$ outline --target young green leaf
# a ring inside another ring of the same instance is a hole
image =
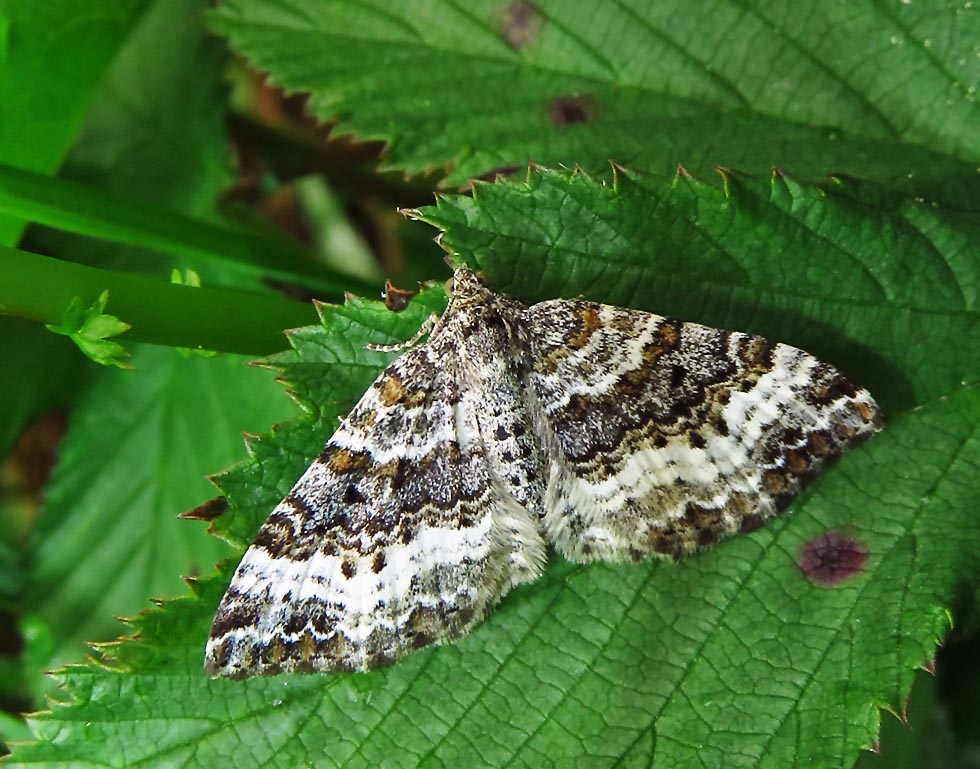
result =
[[[118,336],[132,327],[116,317],[104,313],[110,291],[104,290],[90,307],[85,308],[80,297],[74,297],[65,310],[61,324],[46,324],[49,331],[71,338],[83,353],[92,360],[103,365],[113,365],[122,368],[133,368],[127,359],[131,356],[120,344],[108,340],[108,337]]]
[[[980,36],[980,17],[966,5],[913,2],[884,5],[867,0],[838,4],[784,0],[747,7],[736,0],[713,3],[709,10],[681,2],[648,3],[635,0],[597,5],[563,0],[489,0],[462,4],[439,0],[391,5],[283,2],[279,0],[228,0],[211,16],[213,25],[278,86],[310,93],[310,107],[321,119],[338,118],[338,129],[389,142],[387,162],[414,172],[451,163],[450,185],[535,163],[577,165],[598,173],[610,159],[637,169],[667,174],[677,162],[702,175],[718,164],[765,175],[774,164],[813,180],[835,171],[872,179],[927,197],[951,201],[980,200],[975,166],[980,155],[976,92],[980,79],[975,45]]]
[[[178,285],[184,285],[197,288],[201,287],[201,280],[199,275],[195,270],[189,269],[183,272],[175,268],[171,270],[171,283]]]

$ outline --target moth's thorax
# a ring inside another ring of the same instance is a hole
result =
[[[455,305],[460,307],[473,302],[478,303],[493,294],[483,284],[477,274],[466,266],[462,265],[456,269],[452,278],[447,284],[447,292],[451,298],[450,307]]]
[[[517,299],[488,291],[465,266],[455,273],[450,303],[431,339],[437,358],[448,356],[457,360],[462,412],[471,415],[472,428],[479,437],[490,474],[496,479],[499,493],[538,520],[543,516],[544,485],[547,473],[528,400],[525,395],[531,363],[524,304]],[[514,564],[520,577],[513,584],[522,581],[525,567]]]
[[[510,350],[517,359],[523,360],[527,344],[523,316],[527,306],[512,297],[493,293],[481,284],[475,273],[464,266],[459,268],[454,274],[449,305],[433,332],[431,340],[436,348],[447,345],[460,357],[465,369],[476,371],[496,368],[502,362],[508,362],[500,356],[500,350]]]

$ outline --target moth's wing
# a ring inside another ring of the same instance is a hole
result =
[[[205,667],[210,675],[236,678],[281,672],[365,669],[386,664],[414,648],[459,637],[479,621],[511,586],[538,575],[546,548],[529,513],[499,491],[490,478],[470,399],[459,391],[453,350],[437,351],[426,345],[403,354],[378,378],[287,496],[274,510],[243,558],[216,613],[206,651]]]
[[[641,558],[651,554],[677,558],[739,530],[750,530],[780,510],[831,459],[876,430],[880,420],[872,396],[829,365],[796,348],[757,337],[588,302],[558,300],[532,305],[526,314],[534,364],[529,388],[552,469],[545,501],[545,537],[572,560]]]

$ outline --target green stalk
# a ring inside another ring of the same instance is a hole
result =
[[[0,164],[0,213],[74,233],[178,255],[230,262],[250,267],[268,275],[339,295],[346,291],[371,294],[376,292],[377,287],[309,261],[303,252],[280,241],[255,236],[181,215],[167,212],[66,180],[34,173]]]
[[[0,315],[9,315],[57,325],[72,298],[79,297],[85,306],[90,306],[104,289],[109,290],[108,312],[133,326],[121,338],[173,346],[257,355],[264,355],[285,349],[288,345],[281,331],[285,329],[314,324],[319,320],[313,306],[267,295],[227,288],[199,288],[172,284],[143,276],[94,268],[63,261],[0,245]]]

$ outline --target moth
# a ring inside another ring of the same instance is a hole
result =
[[[465,264],[454,271],[448,306],[423,342],[409,348],[377,378],[282,502],[272,512],[241,561],[213,621],[204,664],[209,675],[236,678],[273,673],[362,670],[388,664],[414,649],[459,638],[481,621],[509,590],[542,574],[549,545],[570,561],[630,561],[652,556],[678,559],[735,533],[752,530],[780,511],[827,462],[880,427],[879,411],[871,395],[832,367],[799,349],[763,338],[578,299],[531,304],[490,291]]]

